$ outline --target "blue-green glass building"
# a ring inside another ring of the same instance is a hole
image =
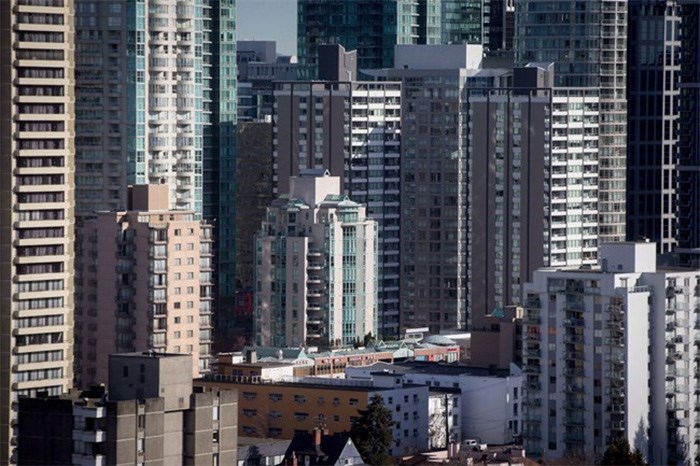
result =
[[[441,42],[440,10],[440,0],[298,0],[297,46],[299,78],[305,80],[317,78],[318,56],[317,46],[321,44],[341,44],[348,50],[357,50],[358,58],[358,70],[388,68],[393,66],[394,56],[394,44],[437,44]]]

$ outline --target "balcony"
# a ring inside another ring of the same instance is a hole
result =
[[[582,334],[565,334],[563,338],[563,339],[565,343],[578,344],[584,344],[585,342],[584,335]]]
[[[537,316],[528,315],[523,317],[522,322],[523,325],[541,325],[541,317]]]

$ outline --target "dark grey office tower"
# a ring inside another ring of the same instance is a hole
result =
[[[484,45],[491,54],[495,54],[512,51],[513,47],[515,12],[514,0],[483,0],[484,4]]]
[[[680,64],[680,75],[678,109],[679,116],[677,150],[678,166],[677,190],[678,251],[681,263],[695,267],[700,266],[700,209],[697,204],[700,193],[700,3],[696,0],[678,0],[681,10],[681,20],[680,37],[681,47],[679,60]]]
[[[678,53],[680,46],[680,7],[677,1],[639,0],[630,0],[629,17],[629,36],[627,53],[628,139],[627,239],[632,241],[644,238],[656,242],[658,252],[662,254],[672,251],[676,244],[676,186],[674,180],[676,161],[676,144],[678,120],[679,75],[681,66]]]
[[[555,62],[555,85],[561,87],[599,87],[601,102],[599,212],[599,242],[620,241],[625,240],[627,114],[626,85],[627,0],[590,0],[586,1],[518,0],[516,4],[515,61],[517,66],[523,66],[531,62]]]

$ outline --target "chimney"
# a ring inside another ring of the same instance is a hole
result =
[[[322,435],[324,434],[324,433],[321,428],[316,427],[313,431],[313,438],[314,446],[318,448],[321,444]]]

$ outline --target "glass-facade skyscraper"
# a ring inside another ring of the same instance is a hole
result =
[[[358,70],[388,68],[393,66],[394,58],[394,44],[439,44],[441,40],[441,0],[298,0],[297,46],[299,79],[307,80],[317,78],[318,68],[318,44],[341,44],[348,50],[357,50],[358,58]]]
[[[676,164],[676,144],[678,120],[678,85],[680,66],[678,51],[680,46],[680,7],[676,1],[661,2],[654,0],[630,0],[627,90],[629,109],[628,117],[627,240],[634,241],[643,238],[656,242],[659,253],[667,253],[673,250],[676,243],[676,188],[674,179]]]
[[[599,87],[601,115],[599,153],[599,242],[620,241],[625,240],[627,112],[626,88],[627,0],[554,1],[550,0],[520,0],[515,3],[516,10],[515,53],[516,65],[523,66],[530,62],[555,62],[555,85],[562,87]]]
[[[700,4],[695,0],[678,0],[681,9],[680,48],[679,56],[675,58],[680,64],[679,71],[680,75],[678,109],[679,116],[677,149],[678,163],[677,178],[678,200],[677,217],[678,251],[681,263],[696,267],[700,266],[700,211],[698,207],[698,198],[700,194],[700,22]]]

